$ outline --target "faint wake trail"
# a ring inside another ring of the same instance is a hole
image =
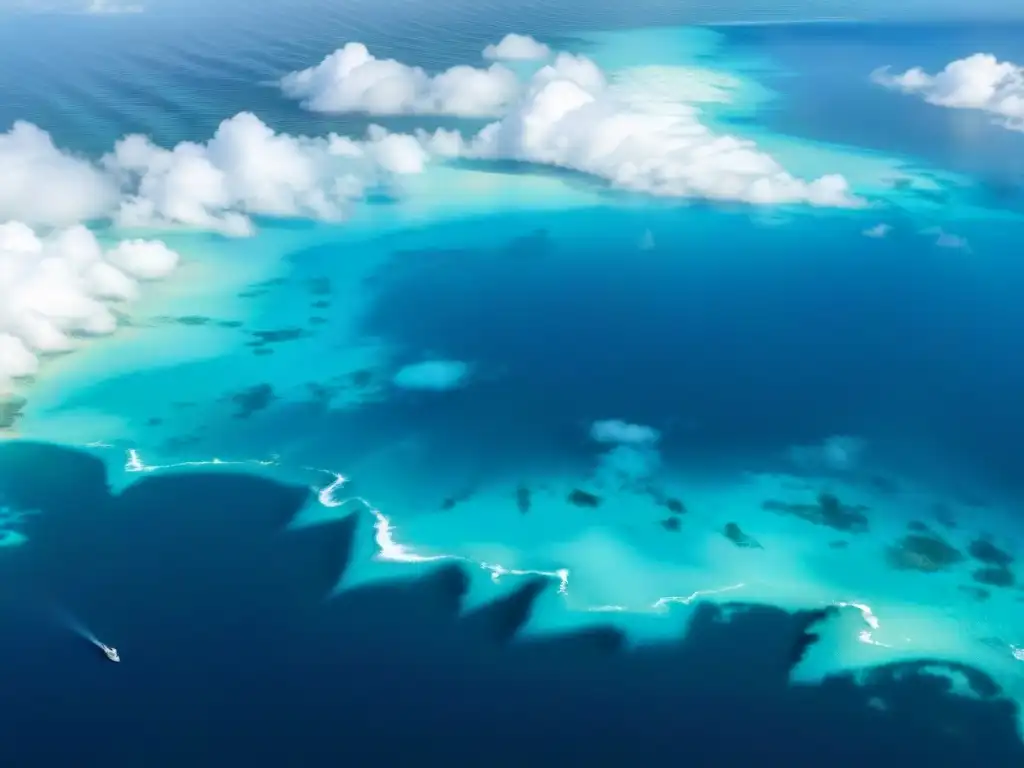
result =
[[[104,647],[103,643],[79,620],[67,610],[56,606],[54,610],[57,620],[62,624],[87,641],[100,648]]]

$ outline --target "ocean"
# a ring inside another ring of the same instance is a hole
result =
[[[0,758],[8,765],[198,766],[238,761],[298,764],[508,766],[563,763],[732,765],[775,760],[795,767],[906,760],[941,766],[1023,765],[1024,627],[1015,564],[1022,540],[1024,275],[1015,252],[1024,230],[1024,136],[977,110],[945,109],[871,82],[877,68],[934,70],[978,51],[1024,63],[1024,28],[1018,23],[800,23],[667,8],[660,4],[519,3],[498,10],[460,3],[389,3],[191,8],[179,13],[14,16],[0,23],[0,130],[27,119],[77,157],[98,158],[126,134],[144,134],[160,147],[208,141],[225,118],[250,110],[275,132],[361,137],[372,123],[397,132],[478,129],[485,120],[449,115],[323,115],[286,98],[273,83],[351,41],[432,72],[481,60],[481,50],[512,30],[593,60],[621,88],[699,105],[704,125],[752,140],[798,178],[841,173],[866,206],[759,205],[632,193],[571,169],[477,158],[440,160],[353,205],[342,222],[257,214],[251,238],[163,225],[146,231],[181,253],[181,267],[123,310],[116,333],[44,359],[40,372],[16,389],[25,404],[0,434],[0,615],[7,682],[0,728]],[[90,640],[93,634],[122,654],[114,666]],[[102,240],[118,230],[90,221]]]

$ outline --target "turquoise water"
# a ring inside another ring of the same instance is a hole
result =
[[[144,653],[147,676],[175,657],[156,630],[171,632],[178,646],[198,642],[180,627],[192,599],[211,628],[210,648],[246,645],[241,628],[299,652],[256,618],[278,610],[319,652],[342,620],[313,625],[315,610],[270,579],[257,561],[264,556],[304,588],[332,591],[344,605],[382,582],[464,578],[463,613],[530,597],[512,632],[525,642],[611,625],[631,648],[658,649],[717,610],[830,611],[778,686],[859,685],[857,717],[907,706],[870,688],[872,675],[913,669],[938,700],[1000,708],[989,720],[1012,729],[1024,688],[1018,667],[1024,635],[1012,562],[1020,537],[1020,334],[1023,279],[1010,246],[1024,230],[1018,208],[993,195],[978,164],[946,162],[953,149],[915,146],[913,121],[891,123],[896,142],[862,141],[823,119],[803,134],[787,110],[806,102],[814,64],[791,53],[802,33],[817,41],[827,32],[789,29],[785,57],[751,33],[678,28],[592,32],[569,17],[538,38],[592,58],[621,84],[701,107],[705,124],[750,138],[798,177],[842,173],[868,205],[852,209],[714,204],[611,191],[593,179],[530,165],[436,163],[404,181],[394,198],[358,203],[344,223],[257,217],[254,237],[226,238],[204,232],[149,231],[182,254],[183,264],[169,280],[147,285],[127,327],[44,364],[39,376],[18,390],[28,401],[6,442],[9,561],[12,604],[57,588],[74,593],[69,609],[122,650],[126,636]],[[76,151],[97,155],[128,131],[142,131],[162,146],[208,138],[220,120],[248,108],[280,131],[362,133],[366,119],[305,114],[266,85],[267,79],[312,64],[347,38],[380,42],[380,51],[432,69],[477,59],[485,37],[468,16],[453,25],[445,52],[404,30],[294,25],[274,46],[256,46],[237,29],[161,38],[142,51],[99,43],[129,39],[120,19],[86,40],[57,24],[70,56],[91,56],[77,81],[40,69],[39,90],[54,79],[52,99],[36,98],[8,75],[6,116],[35,120]],[[263,538],[272,525],[327,542],[341,519],[353,528],[347,561],[310,576]],[[652,427],[658,439],[618,445],[590,438],[593,423],[610,419]],[[88,503],[48,496],[21,475],[57,473],[67,463]],[[462,363],[465,377],[411,387],[399,371],[431,360]],[[856,50],[865,76],[889,54],[887,32],[864,27]],[[922,740],[967,762],[942,739],[974,728],[974,716],[949,717]],[[247,577],[269,598],[244,597],[237,620],[211,618]],[[276,681],[291,668],[257,650],[237,651]],[[120,582],[141,607],[136,622],[110,593]],[[75,568],[90,568],[90,546],[108,569],[75,585]],[[925,28],[904,37],[905,46],[922,48],[944,38]],[[19,437],[62,444],[92,457],[33,448]],[[437,126],[429,120],[382,118],[394,130]],[[763,641],[737,629],[735,659]],[[85,508],[120,521],[120,532],[85,515]],[[198,580],[180,563],[187,550],[196,557]],[[298,700],[326,702],[294,683]],[[117,706],[140,694],[124,688]],[[886,237],[865,236],[882,223]]]

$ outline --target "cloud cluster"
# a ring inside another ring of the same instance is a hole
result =
[[[12,219],[45,226],[64,226],[105,216],[117,203],[119,191],[113,179],[94,164],[56,147],[49,134],[32,124],[18,121],[7,132],[0,134],[0,220]]]
[[[393,378],[394,385],[403,389],[437,391],[443,391],[457,388],[466,384],[469,374],[469,367],[465,362],[450,360],[432,360],[408,365],[400,369]]]
[[[552,52],[548,46],[527,35],[509,33],[499,43],[486,46],[482,54],[485,59],[492,60],[521,61],[540,60],[549,57]]]
[[[1024,130],[1024,68],[1010,62],[1001,62],[991,54],[980,53],[948,63],[939,73],[929,74],[917,66],[895,75],[888,66],[872,72],[872,80],[884,87],[919,96],[931,104],[948,108],[980,110],[996,116],[1004,126],[1016,130]]]
[[[285,75],[279,82],[284,96],[300,101],[307,110],[326,113],[363,113],[371,115],[445,115],[469,118],[493,117],[502,113],[519,95],[520,83],[514,72],[498,63],[484,69],[461,64],[433,76],[421,68],[390,59],[377,59],[363,43],[351,42],[327,56],[318,65]]]
[[[212,138],[204,144],[184,142],[169,150],[154,145],[146,136],[134,135],[122,139],[103,163],[118,179],[127,193],[116,215],[117,223],[131,228],[178,223],[242,236],[253,231],[250,216],[305,217],[327,220],[340,219],[353,200],[363,197],[367,183],[372,183],[378,170],[400,174],[421,172],[428,155],[413,137],[387,133],[381,128],[372,129],[365,143],[332,134],[319,139],[276,133],[251,113],[241,113],[222,122]]]
[[[331,220],[341,218],[353,201],[396,175],[420,173],[430,158],[416,138],[373,127],[363,141],[335,135],[313,138],[277,133],[251,113],[241,113],[222,122],[212,138],[205,143],[183,142],[170,149],[157,146],[144,135],[128,135],[96,164],[56,148],[47,133],[32,125],[20,122],[0,137],[0,216],[38,226],[62,226],[93,219],[110,218],[123,227],[193,226],[238,236],[253,232],[252,216],[303,217]]]
[[[93,233],[80,224],[42,237],[23,222],[0,223],[0,390],[8,388],[13,380],[34,375],[38,369],[40,355],[71,351],[82,337],[108,335],[117,329],[116,306],[139,298],[139,281],[158,280],[170,274],[178,265],[179,255],[159,241],[126,240],[105,251]]]
[[[520,98],[502,118],[484,127],[477,135],[465,140],[446,131],[422,137],[428,147],[440,154],[457,154],[477,159],[509,160],[560,167],[598,177],[618,188],[669,197],[691,197],[756,204],[803,204],[846,207],[861,205],[842,176],[828,175],[809,181],[792,176],[752,142],[729,135],[718,134],[700,121],[700,109],[667,97],[658,87],[645,89],[641,78],[631,77],[627,88],[607,79],[595,63],[583,57],[562,53],[534,74]]]
[[[392,59],[376,59],[362,43],[350,42],[315,66],[286,75],[279,83],[283,93],[313,111],[333,113],[359,112],[377,115],[442,115],[498,118],[470,138],[445,129],[419,137],[432,154],[481,160],[515,161],[560,167],[598,177],[619,188],[662,196],[691,197],[756,204],[809,204],[817,206],[860,206],[842,175],[827,175],[811,180],[796,178],[750,141],[716,132],[701,122],[700,108],[665,90],[663,83],[643,77],[644,68],[624,72],[610,80],[591,59],[562,52],[523,82],[514,71],[497,63],[486,69],[460,65],[435,75]],[[532,38],[512,34],[483,50],[485,59],[549,59],[552,51]]]

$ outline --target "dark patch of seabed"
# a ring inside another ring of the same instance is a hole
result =
[[[761,605],[695,606],[684,636],[672,641],[637,646],[615,629],[603,627],[528,642],[516,638],[539,596],[556,588],[550,580],[523,580],[511,594],[473,611],[462,608],[469,577],[457,564],[438,567],[419,577],[348,591],[328,600],[330,589],[344,574],[355,536],[370,540],[374,532],[355,518],[299,530],[285,530],[292,517],[311,499],[309,490],[253,476],[218,472],[149,474],[117,495],[110,493],[103,463],[85,453],[44,444],[0,443],[0,493],[13,508],[40,510],[22,523],[31,541],[0,556],[0,604],[10,687],[20,693],[0,723],[5,759],[20,767],[78,764],[83,754],[99,766],[221,765],[229,760],[312,766],[351,764],[411,765],[428,759],[454,766],[552,764],[568,753],[584,762],[721,765],[775,762],[789,766],[937,765],[1024,765],[1014,707],[985,674],[959,664],[978,696],[956,697],[947,678],[925,673],[928,660],[833,677],[821,685],[790,685],[790,671],[836,611],[789,612]],[[123,664],[112,666],[49,615],[55,605],[65,606],[122,651]]]

